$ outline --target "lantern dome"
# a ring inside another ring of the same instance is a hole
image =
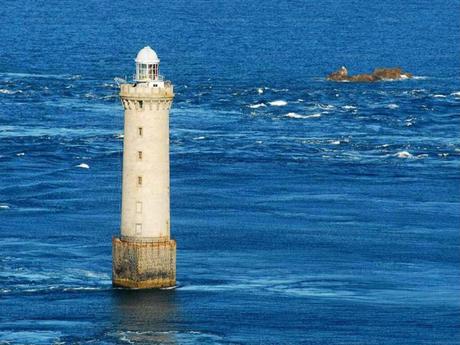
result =
[[[135,62],[139,64],[158,64],[160,61],[156,53],[150,46],[147,46],[142,49],[139,52],[136,57]]]

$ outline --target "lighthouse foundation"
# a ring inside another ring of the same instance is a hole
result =
[[[112,271],[112,281],[114,286],[129,288],[161,288],[174,287],[176,283],[176,244],[175,240],[143,241],[133,241],[117,237],[114,237],[112,241],[112,256],[113,260]]]

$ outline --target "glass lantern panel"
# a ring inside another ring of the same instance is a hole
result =
[[[153,64],[149,64],[148,67],[148,78],[151,80],[155,79],[154,78],[154,66]]]
[[[138,79],[141,80],[145,80],[146,78],[146,65],[144,64],[139,64],[139,72]]]

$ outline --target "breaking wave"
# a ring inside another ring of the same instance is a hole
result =
[[[255,109],[263,107],[265,107],[267,106],[263,103],[259,103],[255,104],[249,105],[250,108]]]
[[[407,151],[400,151],[395,154],[396,157],[401,158],[413,158],[413,155]]]
[[[22,90],[12,91],[14,90],[4,89],[0,89],[0,94],[5,94],[10,95],[20,93],[24,92]]]
[[[268,103],[272,106],[284,106],[288,104],[287,101],[281,100],[275,100],[277,101],[272,101]]]
[[[321,117],[321,113],[316,113],[308,115],[302,115],[297,113],[291,112],[285,115],[285,116],[290,118],[299,119],[317,118]]]

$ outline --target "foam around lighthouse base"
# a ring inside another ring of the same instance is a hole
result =
[[[166,240],[147,242],[142,242],[125,240],[121,238],[114,237],[112,241],[112,281],[114,286],[129,288],[138,288],[142,289],[153,288],[161,288],[174,287],[176,283],[176,242],[173,240]]]

